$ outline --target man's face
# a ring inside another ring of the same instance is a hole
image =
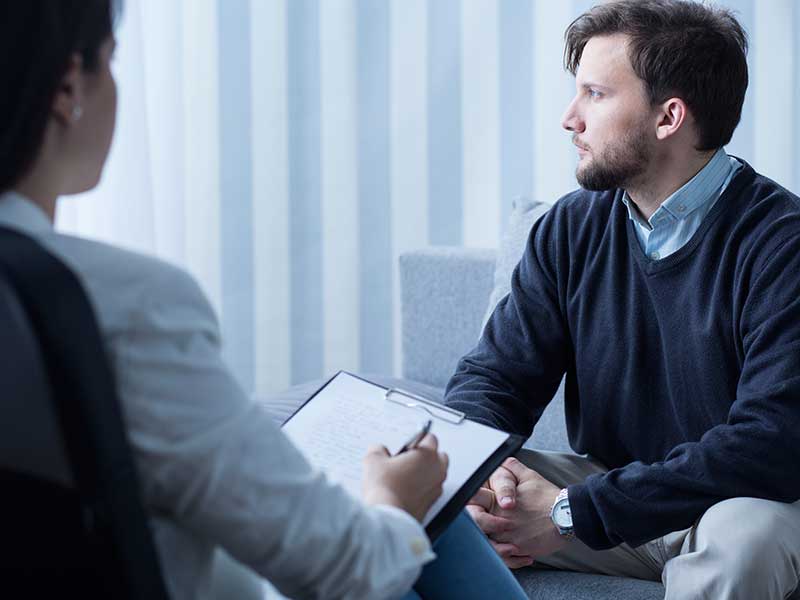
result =
[[[655,127],[652,108],[648,99],[644,84],[633,71],[627,53],[627,36],[617,35],[592,37],[585,46],[576,75],[576,95],[568,107],[562,119],[562,126],[573,133],[573,142],[578,149],[580,161],[576,170],[576,178],[581,186],[590,190],[602,190],[628,187],[647,171],[654,153]]]

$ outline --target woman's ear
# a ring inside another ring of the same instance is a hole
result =
[[[69,61],[68,67],[60,83],[53,102],[52,111],[55,118],[65,127],[76,122],[81,118],[83,109],[82,105],[83,97],[83,71],[82,58],[79,53],[73,53]]]

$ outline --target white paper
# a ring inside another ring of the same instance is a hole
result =
[[[438,438],[440,450],[449,455],[449,468],[442,495],[426,515],[422,525],[427,526],[481,465],[499,448],[508,437],[506,433],[466,420],[457,425],[432,416],[419,407],[412,408],[386,400],[386,389],[341,372],[321,391],[283,426],[283,430],[308,459],[310,463],[326,472],[330,479],[339,483],[354,497],[361,498],[362,460],[369,447],[376,444],[386,446],[392,455],[417,432],[428,419],[432,420],[431,432]]]

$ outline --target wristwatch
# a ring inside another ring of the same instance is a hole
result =
[[[560,535],[568,539],[574,538],[574,530],[569,501],[567,488],[563,488],[557,496],[555,501],[551,509],[551,518]]]

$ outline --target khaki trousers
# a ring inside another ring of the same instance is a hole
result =
[[[578,540],[571,541],[563,550],[538,560],[535,564],[543,567],[634,578],[664,582],[667,600],[782,600],[786,598],[799,598],[798,581],[800,570],[800,501],[792,504],[743,497],[723,501],[711,507],[691,528],[671,533],[635,548],[624,544],[610,550],[598,551],[591,549]],[[576,455],[523,449],[517,456],[519,460],[559,487],[581,482],[590,474],[607,472],[606,468],[596,460]]]

